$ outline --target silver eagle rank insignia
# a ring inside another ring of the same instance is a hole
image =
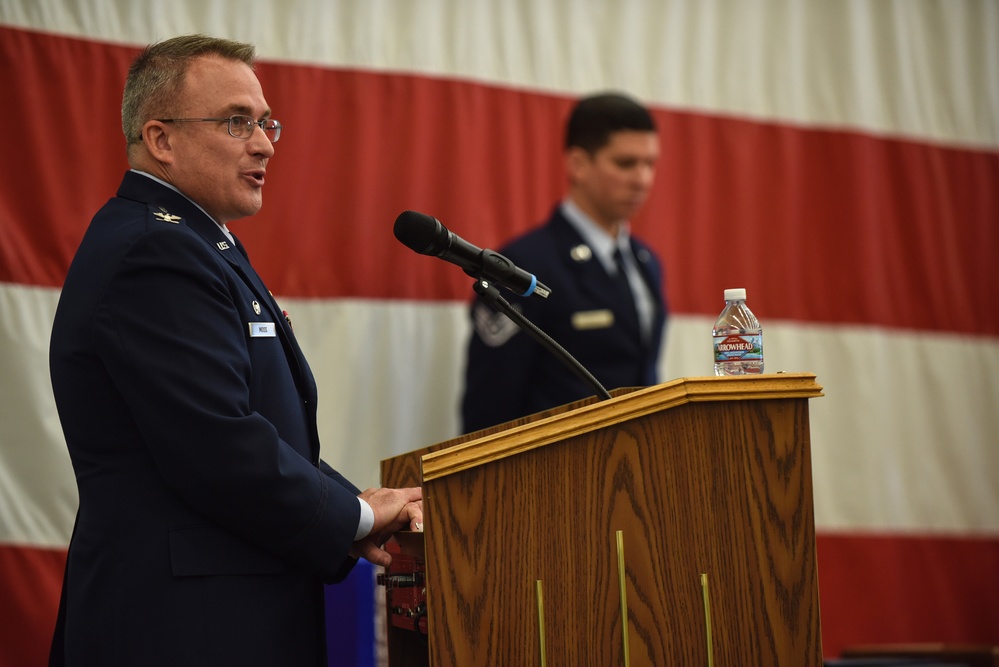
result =
[[[161,221],[176,224],[183,218],[180,216],[174,215],[165,210],[164,208],[160,207],[160,210],[153,213],[153,216],[157,219]]]

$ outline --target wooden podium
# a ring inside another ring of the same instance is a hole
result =
[[[424,493],[425,533],[399,535],[402,551],[416,557],[425,568],[426,636],[388,624],[389,665],[396,667],[413,665],[517,667],[559,665],[714,666],[781,665],[804,667],[822,665],[807,399],[823,395],[812,373],[752,376],[688,378],[638,390],[617,392],[610,401],[583,401],[382,461],[382,484],[390,487],[422,485]]]

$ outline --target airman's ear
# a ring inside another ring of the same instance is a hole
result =
[[[142,140],[150,156],[159,162],[166,164],[172,164],[174,160],[174,154],[173,150],[171,128],[161,121],[151,120],[145,123],[142,129]]]
[[[573,146],[566,149],[564,155],[566,172],[569,177],[571,182],[577,182],[583,173],[589,166],[592,160],[592,156],[583,148],[577,146]]]

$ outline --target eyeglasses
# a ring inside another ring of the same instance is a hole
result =
[[[283,125],[275,119],[254,120],[251,116],[241,115],[234,115],[228,118],[188,118],[156,119],[157,121],[166,123],[175,122],[228,122],[228,132],[232,137],[240,139],[248,139],[252,136],[255,125],[260,127],[271,142],[276,143],[279,139]]]

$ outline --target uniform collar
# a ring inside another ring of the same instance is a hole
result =
[[[161,179],[147,172],[132,168],[129,172],[140,175],[152,180],[177,193],[197,208],[210,220],[215,223],[231,242],[235,243],[234,237],[225,225],[219,223],[196,202],[190,198],[172,184]]]
[[[585,213],[571,199],[567,198],[561,203],[561,212],[568,222],[590,248],[608,272],[612,274],[616,273],[617,269],[614,257],[614,250],[619,246],[623,251],[630,250],[630,227],[627,221],[622,221],[619,227],[619,232],[616,238],[611,236]]]

